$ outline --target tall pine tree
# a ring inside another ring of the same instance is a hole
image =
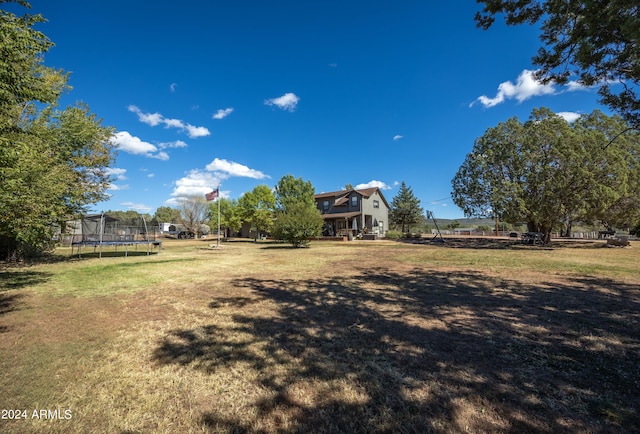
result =
[[[423,211],[420,205],[420,200],[415,197],[411,188],[406,186],[405,182],[403,181],[397,195],[393,198],[389,215],[391,222],[397,226],[401,226],[403,234],[404,233],[410,230],[410,226],[419,222],[422,217]]]

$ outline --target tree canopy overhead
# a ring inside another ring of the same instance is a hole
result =
[[[598,86],[603,103],[615,110],[634,128],[640,128],[640,6],[637,0],[580,1],[575,0],[476,0],[485,6],[475,15],[477,26],[486,30],[495,22],[496,15],[503,14],[507,25],[535,24],[541,21],[541,32],[540,39],[543,44],[533,58],[533,62],[541,67],[537,76],[547,82],[552,81],[560,83],[578,79],[585,86]]]
[[[32,28],[45,20],[39,15],[18,16],[5,10],[0,10],[0,258],[9,259],[43,251],[51,245],[52,235],[56,227],[64,226],[65,222],[84,210],[86,206],[104,199],[109,180],[106,170],[113,158],[111,139],[114,130],[103,125],[82,103],[61,110],[56,106],[60,95],[67,90],[68,73],[44,65],[44,54],[54,44],[42,33]],[[29,3],[18,1],[19,5],[29,8]]]

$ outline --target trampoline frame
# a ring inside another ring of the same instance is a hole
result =
[[[128,246],[136,246],[136,252],[139,245],[147,245],[147,255],[150,255],[152,248],[158,247],[158,254],[162,249],[162,241],[150,238],[145,218],[141,215],[142,225],[139,229],[144,228],[144,240],[138,240],[135,239],[139,233],[119,234],[104,234],[107,220],[113,222],[118,220],[103,213],[99,215],[86,216],[82,218],[84,227],[85,218],[92,222],[97,222],[99,216],[99,229],[98,233],[88,234],[81,233],[81,241],[71,241],[72,255],[74,254],[74,246],[78,247],[77,255],[80,259],[82,256],[82,246],[93,246],[94,254],[99,247],[99,258],[102,258],[103,246],[114,246],[116,251],[119,246],[125,246],[125,257],[128,257]],[[76,235],[75,230],[71,240],[74,240]],[[126,231],[131,229],[125,227]]]

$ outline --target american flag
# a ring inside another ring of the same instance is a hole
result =
[[[204,195],[207,201],[212,201],[217,198],[218,198],[219,194],[219,190],[218,188]]]

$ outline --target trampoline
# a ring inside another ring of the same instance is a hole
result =
[[[100,214],[86,215],[82,217],[80,221],[76,221],[73,225],[73,232],[71,245],[73,256],[76,246],[78,257],[82,257],[82,247],[93,247],[93,252],[99,251],[99,257],[102,258],[103,248],[108,247],[113,247],[117,253],[119,247],[124,247],[124,257],[128,256],[129,251],[129,247],[134,246],[137,252],[139,246],[146,246],[146,254],[150,256],[152,249],[158,248],[158,254],[161,250],[162,244],[161,240],[157,239],[155,230],[150,234],[145,219],[141,216],[140,221],[138,225],[120,225],[118,219],[103,213]]]

